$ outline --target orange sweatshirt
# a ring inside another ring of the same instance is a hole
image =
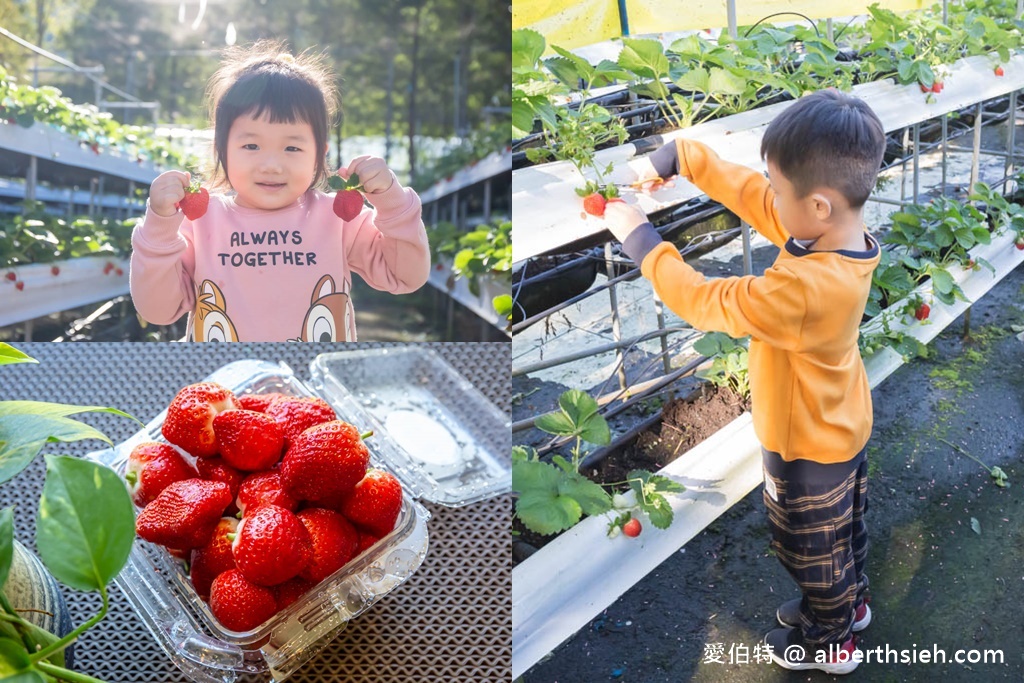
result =
[[[787,233],[774,208],[774,192],[763,175],[747,167],[723,161],[704,144],[679,138],[676,142],[679,171],[712,198],[726,206],[782,250],[776,260],[761,276],[733,277],[709,280],[685,263],[675,247],[663,241],[649,224],[640,227],[626,240],[625,251],[641,263],[641,271],[667,306],[693,326],[704,331],[722,331],[734,337],[752,336],[749,349],[749,372],[754,429],[764,448],[778,453],[786,461],[803,459],[825,464],[846,462],[859,453],[866,444],[872,428],[872,404],[867,376],[857,345],[859,327],[880,253],[878,243],[865,231],[866,251],[815,252],[804,248]]]

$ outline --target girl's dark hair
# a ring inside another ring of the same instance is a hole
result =
[[[227,140],[231,125],[240,116],[261,117],[266,113],[272,123],[306,122],[311,126],[317,151],[317,161],[312,188],[323,184],[329,175],[323,150],[327,148],[329,132],[338,108],[334,75],[326,64],[323,56],[305,52],[296,57],[288,54],[285,46],[278,41],[261,40],[249,47],[229,48],[219,69],[212,77],[207,88],[207,96],[214,135],[212,160],[205,174],[211,189],[230,187],[227,177]]]
[[[874,187],[885,149],[885,130],[878,117],[864,101],[833,89],[826,89],[804,96],[785,110],[770,123],[763,136],[761,146],[761,158],[773,162],[802,198],[818,187],[824,186],[840,192],[854,210],[863,206]]]

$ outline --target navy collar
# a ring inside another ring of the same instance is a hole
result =
[[[805,248],[795,241],[794,237],[790,237],[785,244],[785,248],[791,255],[799,257],[817,253],[833,253],[852,258],[867,260],[875,258],[879,254],[880,248],[878,242],[873,236],[866,232],[864,234],[867,240],[871,245],[869,249],[863,250],[838,250],[818,252]]]

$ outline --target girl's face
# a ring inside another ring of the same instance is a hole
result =
[[[239,206],[267,210],[276,210],[291,205],[309,189],[313,181],[318,154],[312,129],[308,123],[299,121],[292,123],[271,123],[267,113],[258,119],[247,115],[238,116],[232,124],[227,139],[227,174],[229,183],[237,193],[236,202]]]

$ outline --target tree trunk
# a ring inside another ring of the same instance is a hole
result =
[[[411,64],[408,121],[408,147],[410,184],[415,177],[416,171],[416,156],[415,139],[417,115],[416,104],[418,73],[418,56],[420,36],[420,18],[424,3],[420,0],[415,3],[415,10],[413,26],[413,40],[410,58]]]

